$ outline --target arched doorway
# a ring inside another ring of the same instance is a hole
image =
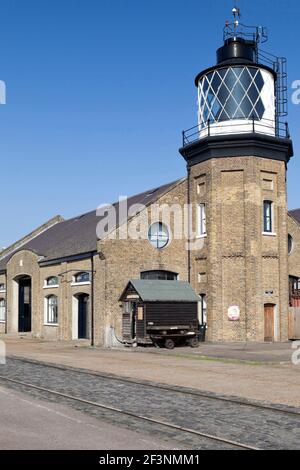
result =
[[[31,291],[32,287],[31,278],[28,276],[24,276],[20,278],[19,277],[18,281],[18,330],[20,333],[27,332],[31,332],[32,328],[32,308]]]
[[[90,297],[88,294],[81,293],[83,294],[78,294],[74,296],[73,305],[73,332],[72,336],[74,340],[79,339],[90,339],[90,315],[89,311]]]

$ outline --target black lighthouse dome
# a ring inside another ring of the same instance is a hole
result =
[[[250,63],[256,62],[257,54],[257,45],[255,41],[247,41],[240,37],[234,37],[225,40],[224,45],[217,50],[217,64],[226,63],[227,61],[234,62],[235,60],[242,61],[240,60]]]

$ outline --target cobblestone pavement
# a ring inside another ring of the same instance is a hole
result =
[[[259,409],[244,405],[223,402],[216,399],[193,396],[178,390],[164,390],[150,387],[145,384],[136,384],[80,372],[75,370],[67,370],[54,368],[46,365],[28,363],[8,358],[7,365],[0,368],[0,375],[88,400],[175,424],[191,429],[239,442],[263,449],[298,449],[300,440],[300,416],[293,416],[282,412]],[[62,399],[61,402],[93,416],[135,431],[143,430],[144,432],[168,439],[176,440],[180,446],[189,449],[209,448],[213,449],[227,447],[224,445],[164,428],[135,419],[94,408],[90,405],[80,404]],[[37,397],[57,402],[57,398],[42,392],[29,390],[18,386],[17,389]],[[6,382],[0,380],[2,386],[8,386]]]
[[[123,429],[106,421],[90,416],[86,413],[76,410],[69,406],[38,399],[8,388],[4,388],[0,386],[0,450],[109,450],[168,450],[179,449],[174,442],[164,442],[160,439],[153,436],[146,435],[142,432],[136,432]]]
[[[248,399],[300,407],[300,365],[296,366],[291,363],[292,348],[290,344],[260,345],[247,345],[247,351],[252,353],[262,351],[268,360],[275,363],[271,364],[262,362],[250,364],[221,358],[225,351],[231,354],[238,354],[239,359],[243,345],[214,345],[208,344],[196,350],[189,348],[178,348],[170,352],[154,348],[118,349],[91,348],[87,341],[73,342],[48,342],[19,337],[4,337],[7,348],[7,355],[90,370],[98,372],[111,373],[117,376],[129,377],[140,380],[148,380],[154,382],[162,382],[166,384],[192,388],[218,394],[242,397]],[[289,362],[280,365],[283,351],[289,358]],[[207,358],[207,354],[215,354],[222,359]],[[276,363],[275,357],[280,360]]]

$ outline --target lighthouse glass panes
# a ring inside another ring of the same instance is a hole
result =
[[[261,95],[264,83],[261,70],[253,67],[231,67],[229,68],[216,70],[203,77],[199,83],[200,107],[200,121],[204,123],[210,119],[213,122],[217,122],[235,119],[250,119],[253,117],[257,120],[262,120],[265,110]]]
[[[150,242],[152,246],[158,249],[160,249],[165,248],[169,241],[169,231],[166,225],[161,222],[157,222],[157,223],[152,224],[149,229],[148,237]]]
[[[246,124],[254,120],[256,123],[264,121],[262,131],[265,133],[273,132],[275,127],[275,97],[274,78],[271,73],[266,70],[250,66],[232,66],[226,68],[216,69],[206,74],[201,77],[198,84],[199,104],[199,123],[200,131],[207,128],[209,125],[213,128],[221,128],[219,122],[225,131],[226,121],[231,127],[228,132],[234,132],[234,125],[239,126],[236,133],[245,132],[253,130]],[[246,120],[245,128],[243,128],[243,124]]]

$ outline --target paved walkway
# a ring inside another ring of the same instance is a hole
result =
[[[16,392],[7,388],[0,387],[0,413],[1,417],[0,438],[0,448],[7,450],[108,450],[154,449],[161,450],[178,448],[178,444],[167,440],[163,442],[157,437],[145,433],[141,430],[137,432],[127,429],[125,433],[123,428],[94,417],[65,405],[54,403],[49,401],[45,402],[21,393]]]
[[[125,349],[120,350],[94,349],[88,347],[88,343],[52,343],[9,337],[5,339],[8,355],[20,356],[46,362],[59,364],[145,380],[193,388],[223,394],[300,407],[300,366],[294,366],[291,362],[292,349],[290,344],[263,345],[259,344],[243,345],[239,344],[225,345],[214,345],[206,344],[195,350],[188,348],[179,348],[172,351],[168,351],[151,348]]]

